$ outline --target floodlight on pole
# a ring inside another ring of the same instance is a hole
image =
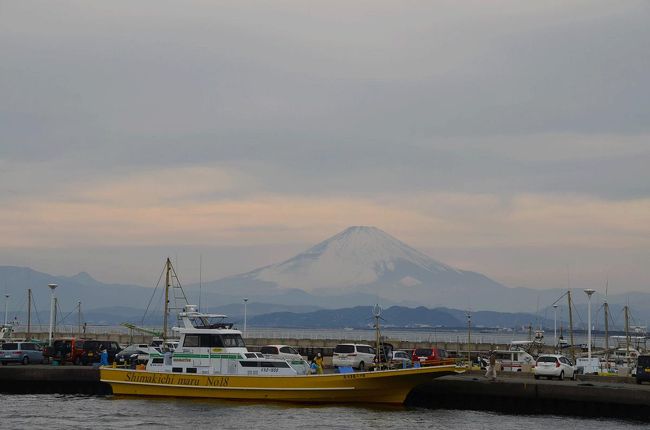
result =
[[[594,289],[584,289],[584,291],[587,295],[588,299],[588,359],[591,360],[591,354],[592,350],[591,331],[591,297],[595,291]]]
[[[49,330],[48,343],[50,346],[52,345],[54,325],[54,319],[56,310],[55,307],[55,289],[59,286],[56,284],[48,284],[48,286],[51,290],[51,300],[50,319]]]

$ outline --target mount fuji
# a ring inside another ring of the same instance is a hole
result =
[[[503,296],[519,289],[509,288],[479,273],[457,269],[435,260],[375,227],[355,226],[345,230],[286,261],[205,284],[206,290],[224,296],[240,297],[244,295],[275,304],[278,299],[294,304],[317,304],[324,307],[339,307],[343,305],[366,305],[377,302],[410,306],[448,306],[464,309],[473,308],[490,309],[503,307]]]

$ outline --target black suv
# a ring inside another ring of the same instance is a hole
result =
[[[93,363],[100,363],[101,353],[105,348],[107,350],[109,363],[112,363],[115,359],[115,355],[121,351],[121,349],[118,343],[114,341],[100,340],[92,340],[88,341],[85,341],[83,345],[83,352],[81,353],[80,360],[81,364],[85,365],[89,365]]]
[[[637,384],[640,384],[645,381],[650,381],[650,355],[639,355],[637,360],[636,379]]]

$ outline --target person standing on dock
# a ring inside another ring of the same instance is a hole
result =
[[[486,378],[491,378],[492,381],[496,381],[496,353],[493,351],[490,352],[489,361],[489,365],[486,372]]]

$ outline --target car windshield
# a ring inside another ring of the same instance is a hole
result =
[[[334,351],[336,353],[354,353],[355,351],[354,346],[352,345],[337,345]]]
[[[555,357],[547,356],[543,356],[538,358],[537,362],[541,362],[554,363],[556,362],[556,358]]]
[[[16,343],[6,343],[2,345],[2,350],[17,350],[18,348],[18,344]]]

